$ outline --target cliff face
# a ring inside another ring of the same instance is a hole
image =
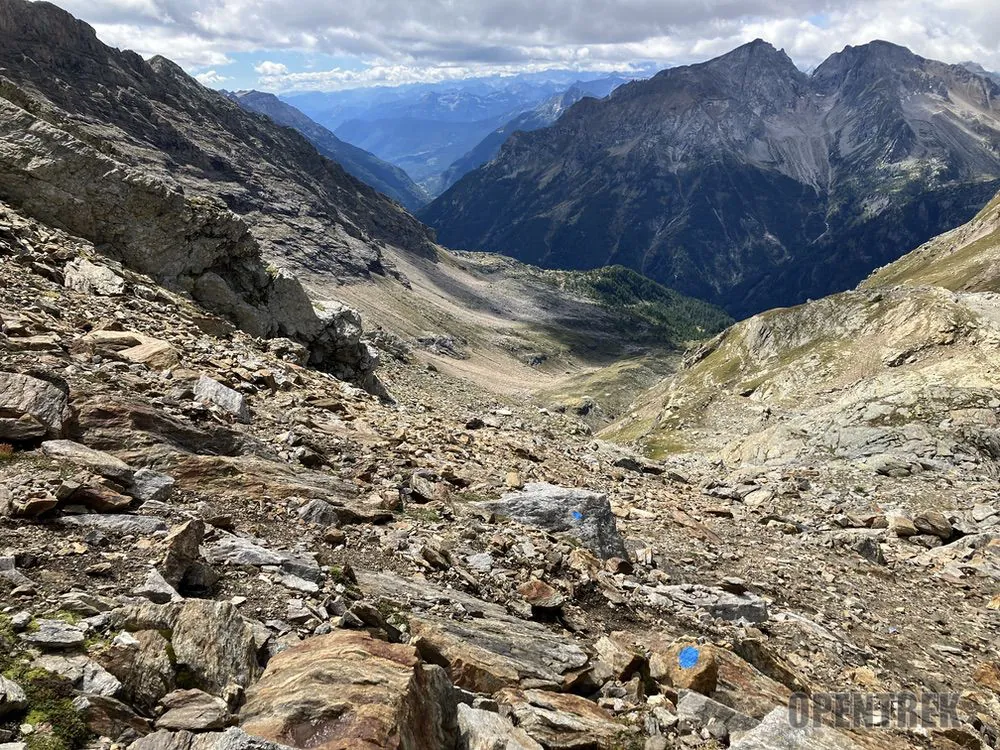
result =
[[[589,268],[619,262],[683,292],[711,300],[740,316],[849,288],[873,270],[933,236],[973,217],[1000,185],[1000,86],[961,67],[925,60],[900,47],[878,41],[834,55],[808,77],[796,68],[784,53],[759,40],[707,63],[667,70],[652,79],[623,86],[606,99],[578,102],[551,128],[512,136],[496,159],[468,175],[421,213],[447,245],[509,253],[526,261],[561,268]]]

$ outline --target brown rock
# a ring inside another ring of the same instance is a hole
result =
[[[247,701],[239,718],[245,732],[276,742],[312,750],[443,750],[454,747],[456,740],[456,711],[451,686],[441,667],[423,664],[412,647],[379,641],[360,631],[341,631],[311,638],[275,656],[259,681],[247,692]]]
[[[919,533],[932,535],[938,537],[943,540],[949,540],[954,533],[954,530],[950,522],[943,513],[936,511],[926,511],[915,516],[913,520],[913,524]]]
[[[689,640],[679,640],[663,651],[654,650],[650,658],[650,675],[660,683],[679,689],[689,689],[710,697],[715,691],[717,686],[719,671],[715,650],[711,645],[698,644]]]
[[[557,590],[543,581],[534,578],[516,587],[518,592],[534,610],[551,611],[560,609],[565,601],[565,597]]]
[[[1000,697],[1000,662],[984,662],[978,666],[973,675],[973,679],[976,683],[993,691]]]

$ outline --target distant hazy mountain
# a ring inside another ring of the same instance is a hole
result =
[[[999,83],[1000,83],[1000,73],[986,70],[982,65],[974,62],[965,62],[960,64],[971,72],[991,78]]]
[[[525,111],[533,109],[552,97],[562,94],[581,79],[588,83],[608,76],[556,71],[543,75],[525,75],[508,78],[474,79],[440,85],[417,85],[388,89],[382,88],[323,93],[290,94],[282,98],[334,133],[337,137],[405,170],[415,182],[432,191],[440,184],[442,173],[492,133]]]
[[[411,211],[418,209],[427,203],[428,195],[411,180],[404,170],[380,159],[373,154],[341,140],[326,128],[318,124],[294,107],[271,94],[252,90],[226,94],[245,109],[265,115],[278,124],[295,129],[312,143],[321,154],[339,163],[347,172],[384,194],[396,200]]]
[[[584,97],[603,98],[629,79],[614,76],[585,82],[578,82],[562,93],[551,97],[532,109],[522,113],[501,127],[492,132],[471,150],[456,161],[443,173],[437,183],[428,185],[429,192],[433,195],[439,194],[451,186],[467,173],[492,160],[510,135],[518,131],[531,131],[550,126],[571,106]]]
[[[505,252],[527,262],[557,268],[584,269],[619,263],[690,295],[713,301],[739,316],[849,288],[873,270],[933,236],[972,217],[1000,187],[1000,85],[961,66],[930,61],[894,44],[875,42],[836,53],[807,76],[786,55],[759,39],[710,62],[665,70],[650,80],[625,84],[604,100],[580,100],[549,128],[511,136],[496,159],[469,174],[420,213],[451,247]]]

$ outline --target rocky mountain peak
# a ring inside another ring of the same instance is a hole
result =
[[[51,48],[71,48],[92,52],[100,49],[104,46],[98,40],[95,30],[88,24],[76,18],[58,6],[47,2],[29,2],[25,0],[0,0],[0,34],[27,42],[42,43]]]

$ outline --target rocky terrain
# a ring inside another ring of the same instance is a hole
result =
[[[92,28],[51,4],[6,0],[0,3],[0,199],[110,250],[127,262],[169,283],[188,269],[158,268],[156,254],[177,244],[196,242],[190,254],[196,260],[218,241],[253,240],[268,263],[342,280],[391,273],[391,253],[434,254],[429,232],[401,208],[320,156],[304,136],[244,110],[222,94],[203,87],[165,58],[148,60],[101,45]],[[172,219],[185,211],[193,216],[181,222]]]
[[[416,211],[428,202],[428,196],[402,169],[383,161],[374,155],[340,140],[331,132],[273,94],[252,90],[229,93],[230,97],[245,109],[265,115],[278,124],[295,129],[311,142],[320,153],[341,166],[354,177],[397,201],[410,211]]]
[[[784,53],[759,40],[703,64],[666,69],[650,80],[629,83],[601,101],[586,99],[573,106],[552,127],[511,137],[497,158],[467,176],[419,213],[449,247],[496,251],[549,268],[586,269],[615,264],[630,267],[683,293],[714,302],[738,318],[851,288],[877,268],[927,240],[970,219],[1000,187],[1000,116],[997,84],[991,77],[925,59],[890,43],[874,42],[833,55],[807,76]]]
[[[3,371],[0,375],[0,505],[3,665],[2,738],[18,748],[64,750],[96,744],[149,747],[480,748],[776,747],[791,691],[919,689],[962,692],[963,729],[804,733],[799,747],[987,747],[996,742],[996,545],[985,543],[1000,520],[996,491],[972,469],[961,481],[920,475],[890,482],[872,470],[857,488],[843,488],[808,466],[727,471],[699,462],[652,463],[599,440],[577,418],[493,394],[406,357],[386,356],[382,375],[391,403],[302,365],[306,351],[289,340],[263,341],[223,325],[179,295],[97,254],[92,245],[3,209],[0,227]],[[697,647],[696,668],[677,666],[681,649]]]
[[[918,250],[926,260],[883,269],[858,291],[738,323],[693,351],[684,368],[598,436],[594,430],[623,409],[629,391],[673,371],[681,347],[730,323],[722,312],[616,267],[586,274],[544,271],[493,255],[444,252],[398,205],[361,185],[298,136],[201,87],[170,64],[108,49],[84,26],[49,4],[0,0],[0,586],[0,750],[555,750],[996,748],[1000,739],[1000,558],[997,477],[996,304],[979,253],[993,252],[996,203],[970,224]],[[832,711],[831,691],[954,695],[956,720],[848,726]],[[789,727],[789,703],[827,712],[816,726]],[[923,286],[929,268],[955,268],[953,288]]]

